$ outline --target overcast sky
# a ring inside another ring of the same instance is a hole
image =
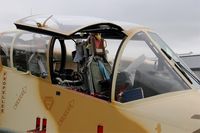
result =
[[[200,54],[200,0],[135,0],[5,0],[1,2],[0,15],[0,31],[10,30],[15,28],[13,22],[20,18],[28,16],[32,14],[57,14],[66,15],[91,16],[100,17],[113,20],[119,20],[131,22],[141,24],[149,27],[158,32],[161,36],[175,51],[179,53],[183,53],[192,51]]]

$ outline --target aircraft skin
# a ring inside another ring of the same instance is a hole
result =
[[[117,79],[117,70],[121,59],[116,60],[115,68],[113,71],[113,78],[112,83],[111,98],[110,100],[106,100],[99,98],[92,94],[90,95],[74,90],[70,87],[56,84],[52,84],[50,75],[45,78],[38,77],[33,75],[28,71],[24,72],[17,70],[11,62],[11,68],[0,64],[0,95],[1,99],[0,122],[0,132],[6,132],[37,133],[98,133],[196,133],[200,132],[200,105],[199,107],[200,99],[200,93],[184,76],[181,71],[177,68],[172,60],[169,60],[165,54],[163,54],[169,66],[173,67],[176,72],[190,89],[182,91],[177,91],[163,94],[123,103],[119,102],[115,100],[115,82]],[[139,31],[143,31],[145,32],[152,31],[147,28],[140,26],[136,26],[126,25],[123,32],[127,35],[127,39],[122,43],[126,44],[133,35]],[[118,54],[121,55],[123,51],[119,51]],[[15,31],[20,33],[24,31]],[[123,44],[121,48],[126,47]],[[48,65],[48,70],[50,69]]]
[[[9,99],[5,99],[7,105],[13,105],[6,107],[3,114],[1,114],[1,126],[7,128],[11,128],[17,131],[25,132],[22,129],[26,130],[35,128],[36,117],[45,118],[48,120],[47,128],[47,132],[51,133],[62,132],[77,132],[81,131],[86,132],[97,132],[97,125],[103,125],[105,132],[129,132],[133,131],[142,132],[146,132],[141,125],[131,121],[127,118],[122,115],[111,103],[101,100],[79,93],[56,86],[52,85],[45,81],[41,81],[34,77],[29,75],[23,74],[19,72],[11,70],[0,71],[3,76],[6,72],[7,79],[6,80],[6,93],[9,94]],[[58,92],[60,92],[60,96],[55,95]],[[13,120],[7,122],[8,118]],[[14,80],[17,84],[13,84]],[[115,121],[120,121],[116,123]],[[48,91],[45,89],[49,89]],[[76,117],[74,118],[74,114]],[[124,129],[122,128],[127,127]]]

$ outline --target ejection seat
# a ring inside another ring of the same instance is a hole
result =
[[[103,99],[107,99],[110,97],[108,97],[110,90],[110,81],[111,67],[107,60],[104,43],[104,39],[99,36],[98,38],[97,35],[99,34],[96,34],[92,33],[92,35],[91,33],[86,41],[81,40],[77,40],[76,43],[76,51],[72,52],[73,57],[73,61],[77,63],[78,69],[77,67],[77,71],[83,75],[84,84],[81,86],[84,88],[89,89],[88,92],[90,94]]]
[[[102,39],[99,33],[97,34],[91,34],[88,41],[89,41],[91,53],[90,61],[88,65],[88,74],[90,78],[88,80],[90,88],[93,88],[92,92],[93,90],[94,95],[104,98],[108,97],[110,90],[110,81],[111,67],[107,60],[105,48],[105,42],[103,38]]]

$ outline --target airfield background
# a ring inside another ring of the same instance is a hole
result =
[[[184,55],[180,56],[183,60],[192,70],[200,79],[200,55],[196,55],[198,54],[194,55]]]

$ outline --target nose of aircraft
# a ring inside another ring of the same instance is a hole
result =
[[[144,99],[136,103],[133,102],[127,105],[125,109],[127,113],[127,117],[131,118],[135,120],[135,119],[140,122],[139,123],[145,127],[146,127],[149,132],[162,133],[200,133],[200,91],[198,90],[190,90],[188,91],[178,92],[162,95],[155,97]]]

